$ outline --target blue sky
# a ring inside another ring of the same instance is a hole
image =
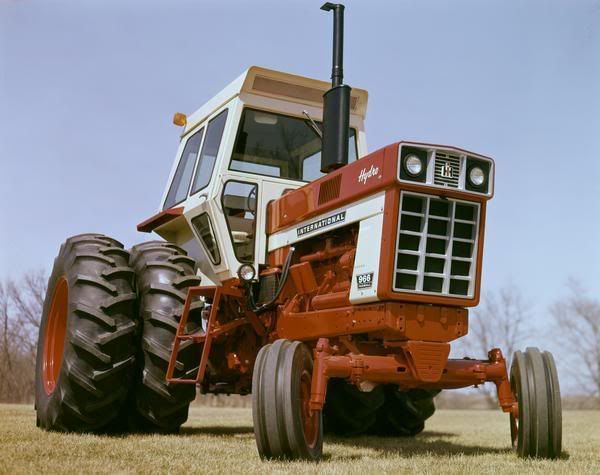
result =
[[[330,71],[331,16],[319,10],[320,1],[252,2],[148,1],[56,1],[0,0],[0,277],[17,276],[26,269],[49,268],[61,242],[69,235],[91,231],[105,232],[129,245],[148,237],[137,233],[134,225],[156,212],[176,148],[179,130],[170,123],[174,111],[192,112],[250,65],[256,64],[328,80]],[[402,139],[451,144],[496,158],[496,194],[488,210],[483,289],[495,289],[512,280],[534,304],[538,328],[545,328],[548,305],[564,293],[568,277],[580,278],[591,293],[600,296],[600,1],[461,1],[346,2],[345,82],[370,90],[367,132],[370,151]]]

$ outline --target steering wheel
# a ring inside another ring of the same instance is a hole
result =
[[[254,217],[256,216],[257,194],[257,186],[255,185],[247,196],[246,199],[246,208],[252,215]],[[252,206],[252,201],[254,201],[254,206]]]

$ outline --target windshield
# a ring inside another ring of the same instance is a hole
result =
[[[311,127],[308,120],[267,112],[249,109],[244,109],[233,151],[230,169],[233,170],[293,180],[312,181],[324,175],[320,171],[322,141],[317,134]],[[356,160],[357,156],[355,129],[349,129],[349,162]],[[322,123],[317,123],[320,128]]]

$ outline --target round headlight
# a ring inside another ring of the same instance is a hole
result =
[[[405,167],[408,173],[413,176],[416,176],[420,174],[423,168],[423,164],[420,158],[415,155],[408,155],[405,159]]]
[[[485,180],[486,179],[485,174],[481,168],[476,166],[476,167],[471,168],[471,169],[469,173],[469,179],[471,183],[475,186],[481,186],[484,184]]]
[[[247,264],[243,264],[238,270],[238,277],[243,281],[248,282],[253,280],[255,276],[255,270],[252,265]]]

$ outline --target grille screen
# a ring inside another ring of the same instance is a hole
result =
[[[340,174],[331,179],[325,181],[321,183],[319,190],[318,204],[321,205],[339,197],[340,192],[341,182],[342,175]]]
[[[459,187],[460,167],[460,157],[456,155],[453,155],[436,151],[435,157],[434,180],[434,184],[457,188]]]
[[[479,217],[479,204],[418,194],[402,192],[401,198],[394,283],[394,291],[428,293],[462,297],[472,297],[476,266],[477,236]]]

